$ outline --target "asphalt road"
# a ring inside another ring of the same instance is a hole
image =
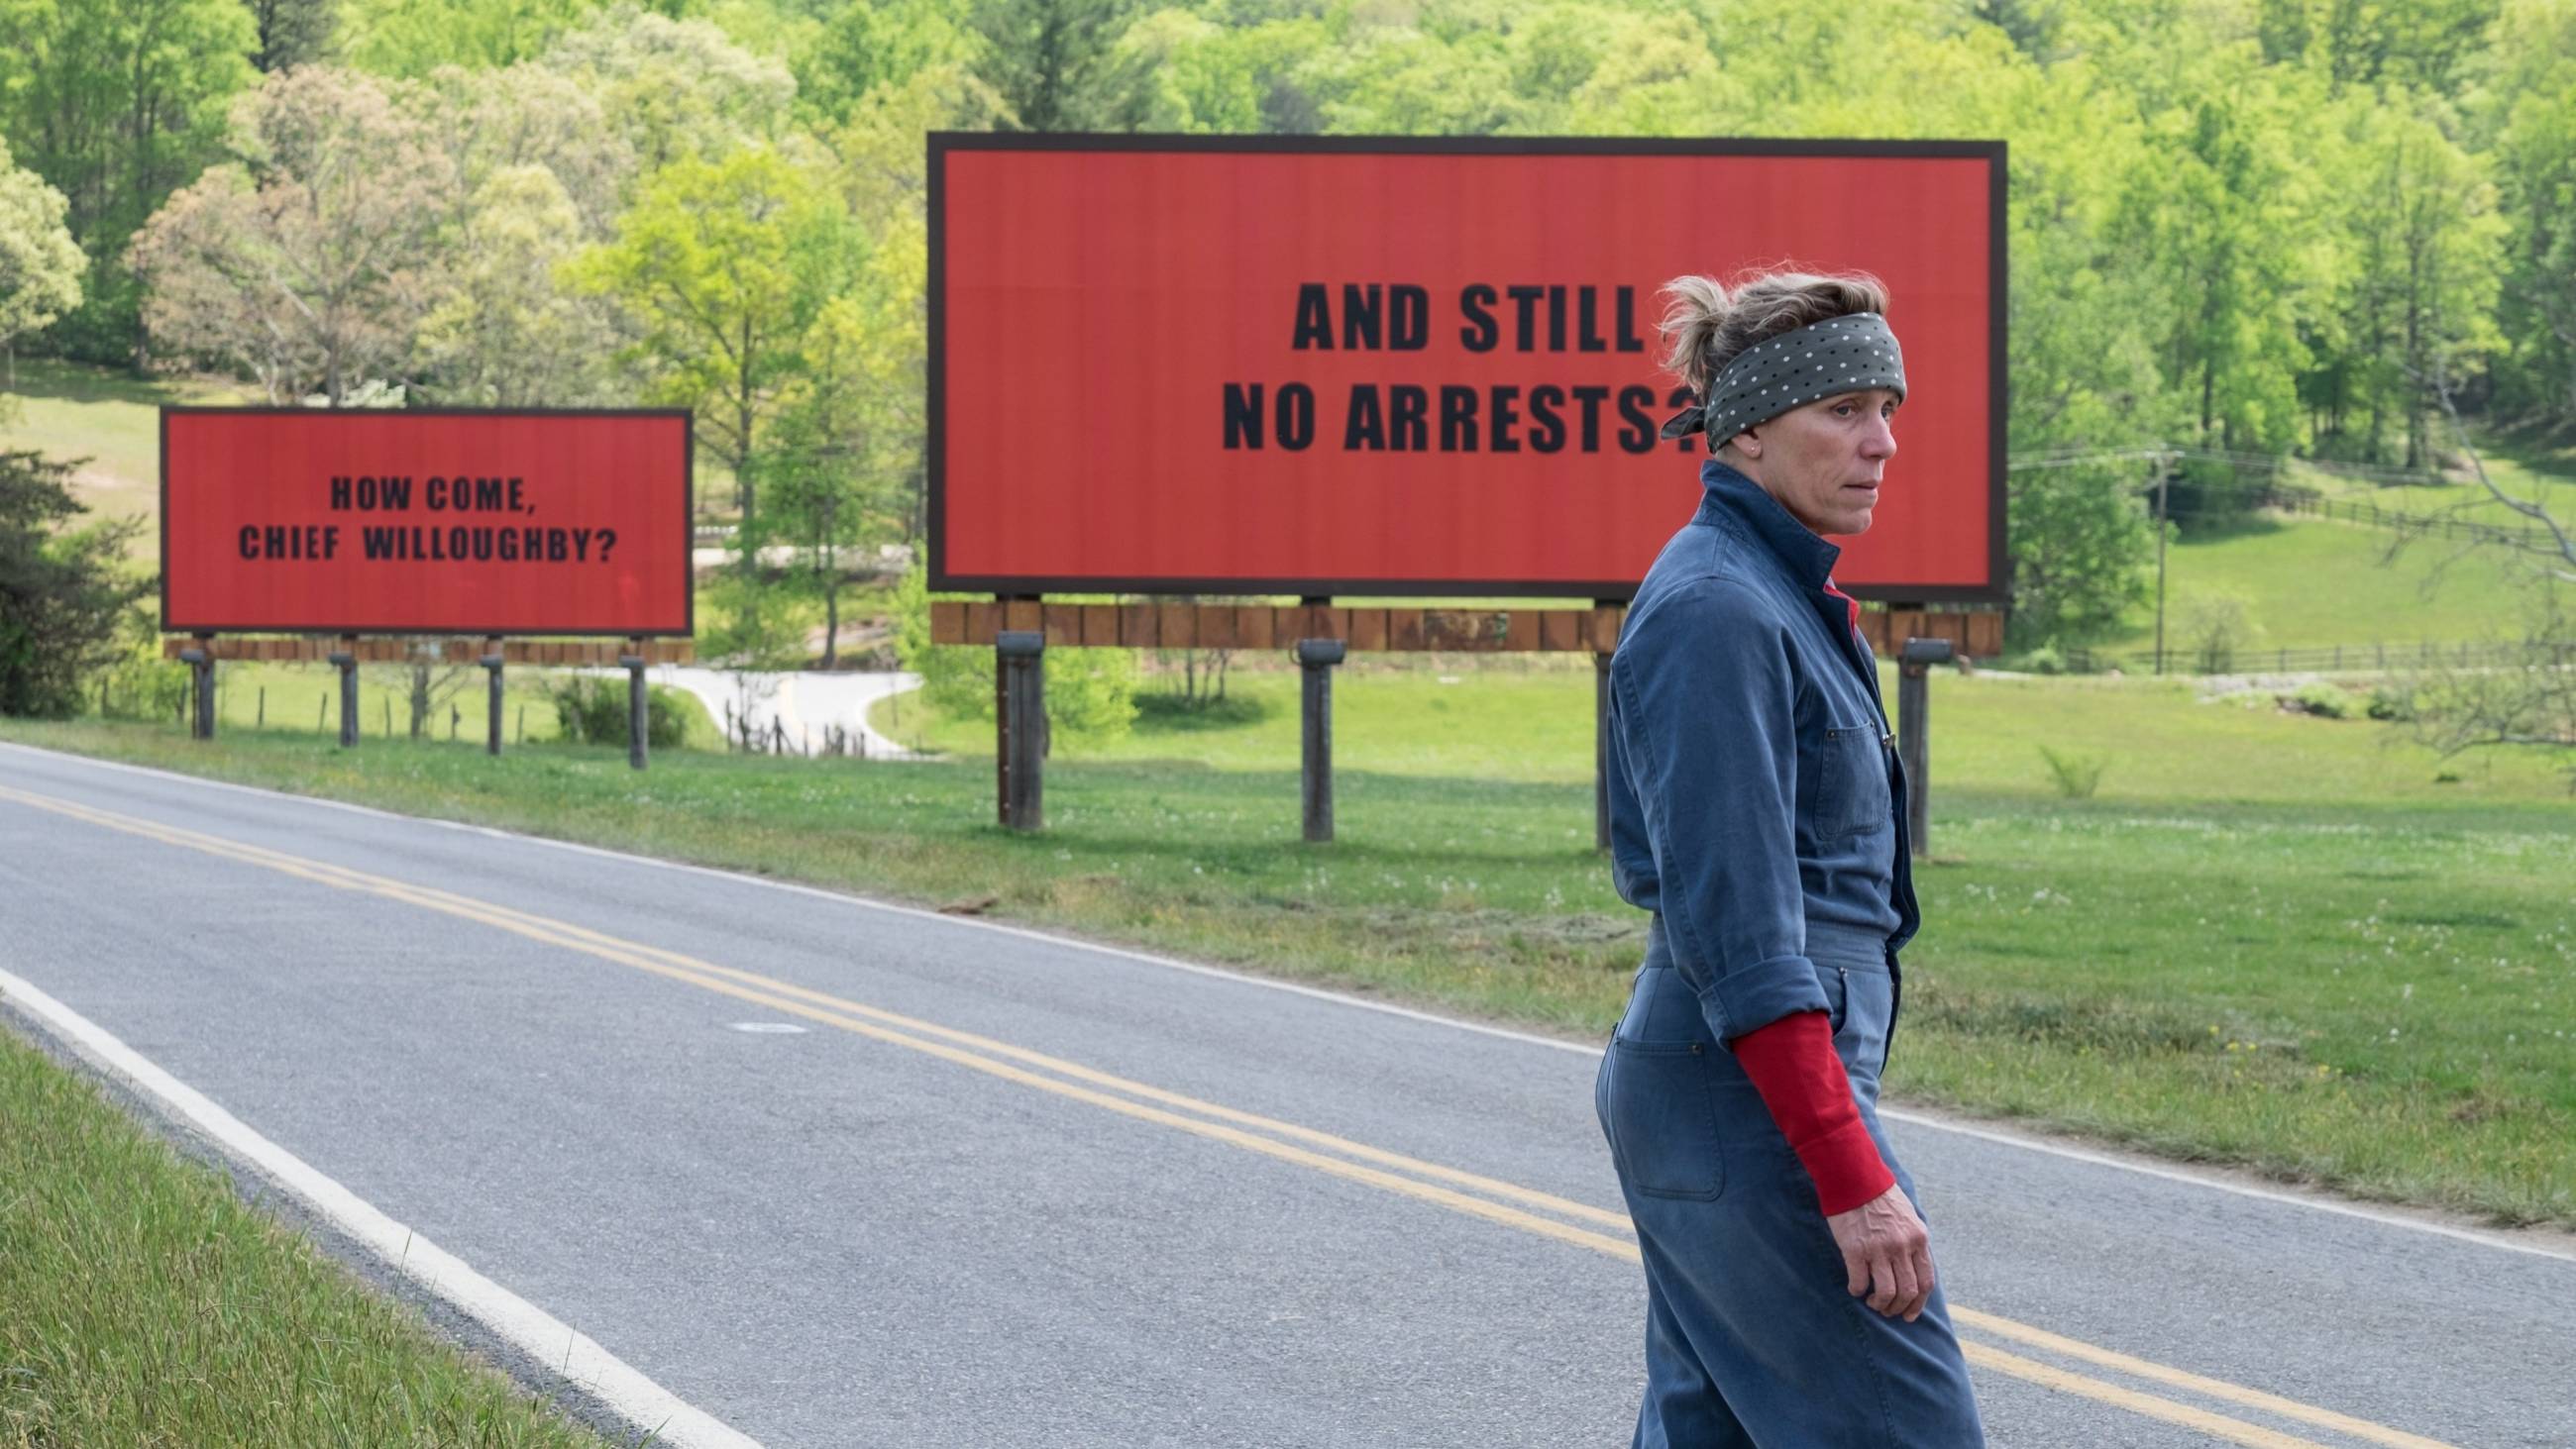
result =
[[[1115,951],[751,880],[0,746],[0,964],[351,1192],[733,1430],[767,1445],[1601,1445],[1625,1443],[1641,1381],[1642,1282],[1590,1101],[1595,1047],[1496,1032]],[[2576,1257],[2000,1141],[1910,1115],[1892,1130],[1922,1189],[1997,1446],[2576,1445]]]

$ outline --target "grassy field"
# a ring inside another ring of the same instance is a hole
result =
[[[2264,667],[2265,650],[2387,644],[2394,659],[2400,646],[2477,641],[2500,631],[2510,636],[2524,622],[2534,583],[2529,566],[2537,556],[2418,540],[2393,559],[2387,556],[2392,532],[2335,520],[2258,518],[2224,531],[2204,532],[2168,550],[2168,648],[2188,649],[2187,612],[2195,595],[2214,593],[2242,598],[2258,631],[2238,655],[2239,667]],[[2133,614],[2121,630],[2091,645],[2098,652],[2145,652],[2154,646],[2152,609]]]
[[[138,379],[121,373],[74,364],[22,359],[16,365],[16,386],[0,390],[18,411],[14,420],[0,413],[0,446],[37,449],[56,459],[88,459],[75,478],[75,493],[85,505],[103,517],[158,518],[159,432],[157,407],[164,404],[225,405],[259,401],[253,395],[222,384]],[[148,530],[136,546],[137,557],[157,557],[157,536]]]
[[[2462,467],[2448,483],[2383,485],[2308,469],[2295,470],[2301,482],[2319,487],[2335,498],[2379,504],[2380,508],[2419,514],[2444,514],[2465,520],[2511,527],[2524,522],[2477,483],[2473,472]],[[2507,493],[2551,507],[2562,522],[2576,517],[2576,444],[2557,445],[2510,437],[2490,436],[2479,439],[2480,457],[2490,478]]]
[[[86,1083],[0,1030],[0,1359],[0,1446],[156,1445],[261,1449],[279,1445],[600,1446],[604,1441],[435,1336],[426,1324],[242,1203],[222,1175],[182,1161]]]
[[[2383,726],[2283,713],[2267,694],[2203,700],[2190,686],[2149,681],[1960,679],[1935,680],[1934,858],[1921,875],[1928,927],[1909,957],[1908,1010],[1889,1080],[1899,1097],[2044,1124],[2391,1199],[2576,1227],[2576,1078],[2569,1047],[2576,1024],[2576,811],[2548,763],[2523,756],[2440,762]],[[1639,955],[1642,917],[1615,900],[1591,843],[1589,671],[1424,671],[1354,669],[1336,690],[1340,841],[1298,845],[1292,674],[1241,675],[1249,721],[1217,728],[1143,730],[1111,749],[1062,751],[1047,774],[1048,831],[1026,839],[993,828],[986,725],[933,726],[961,758],[922,766],[673,755],[640,781],[602,751],[525,751],[491,763],[460,746],[397,747],[343,756],[292,737],[236,735],[202,748],[164,727],[6,724],[5,737],[990,913],[1591,1038],[1607,1033]],[[2060,797],[2039,745],[2105,764],[2091,798]]]

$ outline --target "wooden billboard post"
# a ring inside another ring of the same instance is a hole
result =
[[[645,643],[641,636],[628,640],[630,652],[620,656],[619,663],[629,673],[629,722],[630,742],[629,761],[631,768],[641,771],[647,768],[647,749],[649,716],[647,687],[644,672],[647,661],[644,655]]]
[[[1033,832],[1043,827],[1042,759],[1045,752],[1044,653],[1046,636],[1042,630],[1002,630],[996,635],[997,677],[997,752],[999,818],[1005,828]]]
[[[326,659],[337,668],[339,679],[340,706],[339,745],[343,748],[354,747],[358,740],[358,682],[356,672],[356,635],[344,635],[341,639],[341,648],[329,654]]]
[[[1301,639],[1294,651],[1302,672],[1302,786],[1304,838],[1308,843],[1327,843],[1334,839],[1334,798],[1332,768],[1332,671],[1346,659],[1348,643],[1340,639]]]
[[[502,638],[493,636],[486,639],[486,652],[478,662],[487,670],[488,680],[487,724],[487,753],[497,757],[501,752],[504,687],[503,671],[505,662]]]
[[[1953,644],[1947,639],[1908,638],[1900,650],[1899,749],[1908,785],[1908,825],[1912,855],[1928,856],[1928,674],[1931,664],[1949,662],[1955,657]]]
[[[182,650],[179,657],[191,667],[194,702],[191,737],[200,740],[212,740],[215,731],[214,696],[214,656],[212,635],[201,633],[195,636],[195,647]]]

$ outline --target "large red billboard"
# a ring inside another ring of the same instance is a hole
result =
[[[686,411],[447,411],[169,408],[161,410],[163,628],[176,632],[686,635],[692,632],[691,417]]]
[[[1697,503],[1702,443],[1654,436],[1688,395],[1658,369],[1658,290],[1669,278],[1781,263],[1874,273],[1887,282],[1910,387],[1874,528],[1844,545],[1837,580],[1861,596],[1908,601],[2003,600],[2004,148],[2000,142],[1778,142],[1115,137],[938,133],[931,136],[931,585],[977,592],[1113,591],[1625,597]]]

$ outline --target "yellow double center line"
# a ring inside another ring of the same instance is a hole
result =
[[[1038,1090],[1635,1263],[1641,1258],[1626,1215],[1141,1083],[1048,1054],[482,900],[0,785],[0,798],[121,832],[475,922],[918,1052]],[[2207,1398],[2242,1406],[2395,1449],[2450,1449],[2441,1442],[2121,1353],[1955,1304],[1950,1309],[1955,1326]],[[2029,1358],[1963,1336],[1962,1347],[1971,1364],[2259,1449],[2327,1449],[2319,1442]]]

